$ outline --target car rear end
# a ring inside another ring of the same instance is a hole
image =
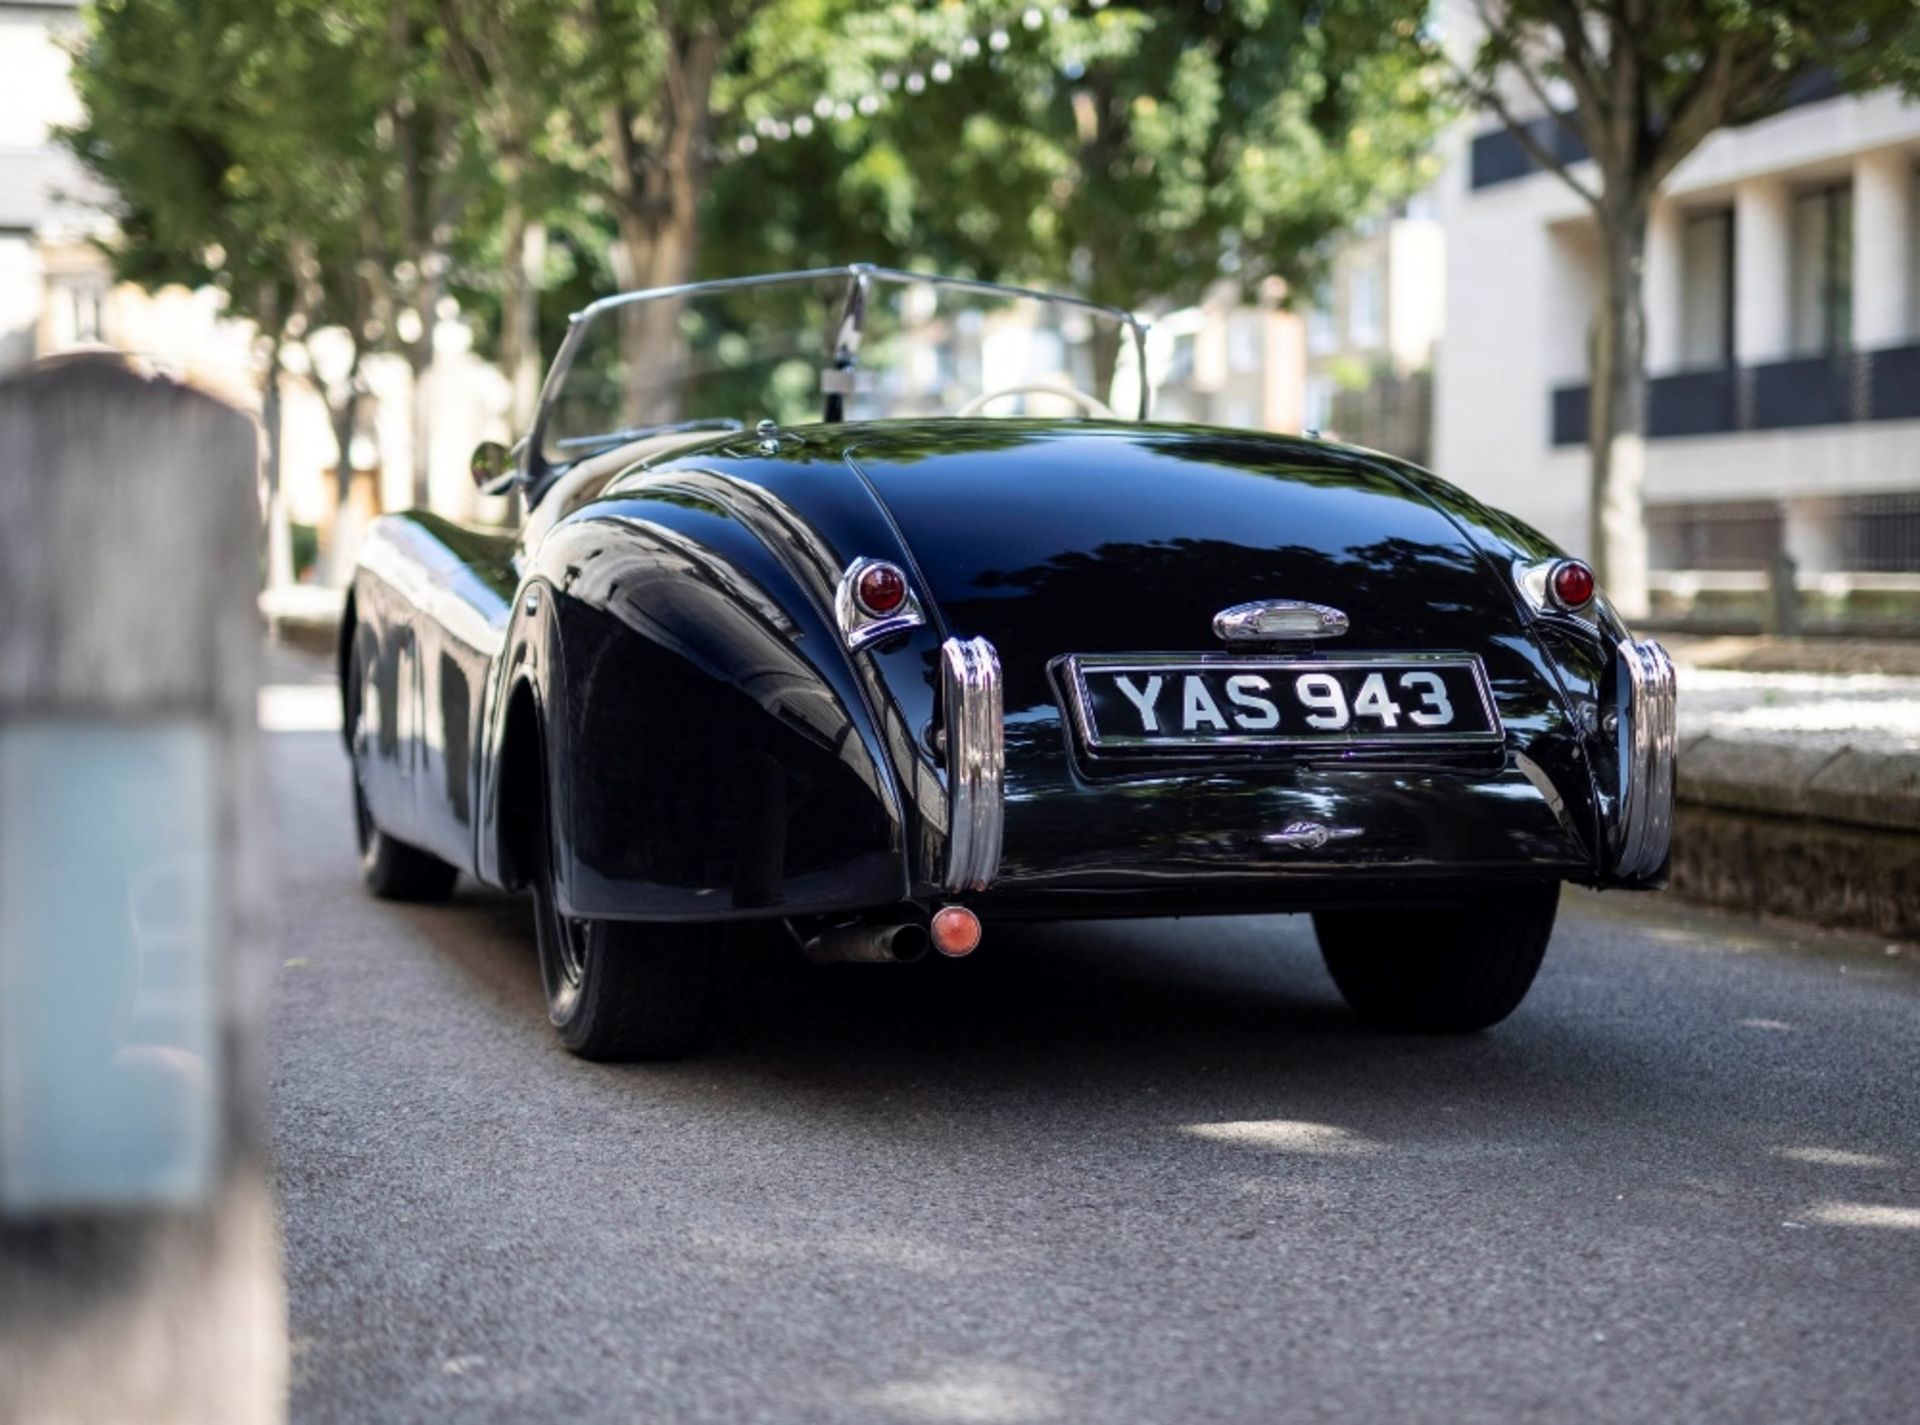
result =
[[[1552,555],[1525,547],[1469,500],[1386,461],[1316,443],[1189,428],[946,422],[936,447],[916,427],[850,429],[848,459],[889,513],[944,647],[936,714],[951,791],[948,820],[971,860],[964,881],[977,903],[999,914],[1076,915],[1348,906],[1394,898],[1456,902],[1463,890],[1514,881],[1655,882],[1664,869],[1663,803],[1671,801],[1671,680],[1659,656],[1629,642],[1600,600],[1572,610],[1537,605],[1526,578]],[[979,864],[991,831],[994,864]]]

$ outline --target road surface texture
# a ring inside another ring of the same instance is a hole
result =
[[[277,827],[280,928],[273,1108],[292,1315],[295,1421],[1119,1422],[1493,1420],[1892,1421],[1920,1416],[1920,963],[1909,950],[1762,928],[1648,898],[1572,896],[1533,997],[1499,1030],[1456,1041],[1362,1033],[1337,1001],[1301,918],[994,927],[968,963],[818,969],[751,946],[730,953],[735,1001],[714,1051],[672,1067],[605,1068],[570,1059],[546,1029],[525,902],[467,887],[445,908],[384,906],[360,894],[350,840],[346,767],[323,690],[272,688],[264,706]],[[277,679],[312,679],[318,665],[281,662]]]

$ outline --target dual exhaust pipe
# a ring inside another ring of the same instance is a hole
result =
[[[947,958],[961,958],[973,952],[981,940],[981,924],[975,912],[961,905],[946,905],[935,911],[929,921],[863,922],[828,928],[802,943],[802,950],[813,963],[911,963],[924,957],[930,946]]]

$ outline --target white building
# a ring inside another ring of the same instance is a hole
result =
[[[1696,572],[1761,569],[1783,548],[1804,571],[1920,571],[1920,109],[1890,91],[1849,98],[1809,83],[1796,104],[1766,121],[1714,133],[1672,175],[1653,214],[1645,267],[1650,432],[1645,490],[1656,591],[1699,584]],[[1437,362],[1435,469],[1490,502],[1513,510],[1576,552],[1587,544],[1586,381],[1599,263],[1593,220],[1583,201],[1555,176],[1535,169],[1512,137],[1488,119],[1467,137],[1439,190],[1447,231],[1447,326]]]
[[[73,159],[52,142],[52,129],[79,119],[62,43],[78,29],[77,0],[0,0],[0,369],[20,364],[42,350],[99,339],[109,287],[103,265],[86,245],[99,223],[89,204],[98,196]]]

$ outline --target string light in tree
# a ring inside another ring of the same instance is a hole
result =
[[[1012,45],[1011,25],[996,25],[983,35],[970,34],[959,38],[955,55],[935,57],[924,68],[916,67],[903,72],[890,68],[878,75],[878,91],[841,101],[827,95],[818,96],[808,111],[784,119],[763,117],[732,143],[733,151],[742,157],[756,153],[765,143],[808,137],[820,123],[849,121],[856,116],[871,117],[899,96],[923,96],[930,84],[947,85],[955,75],[955,61],[973,61],[1006,53]],[[1054,5],[1050,11],[1032,4],[1021,11],[1017,23],[1028,32],[1037,32],[1050,21],[1063,24],[1072,17],[1067,5]],[[1086,0],[1087,9],[1097,12],[1106,8],[1109,0]],[[1066,68],[1070,76],[1083,70],[1072,60]]]

